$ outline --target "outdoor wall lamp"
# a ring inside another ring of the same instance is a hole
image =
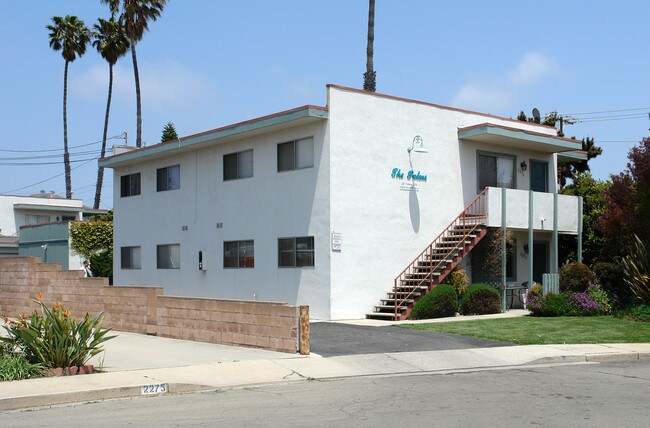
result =
[[[527,165],[526,161],[522,161],[520,164],[520,167],[523,172],[525,172],[527,169]]]
[[[413,140],[411,148],[407,148],[407,152],[410,154],[413,151],[417,153],[428,153],[428,151],[423,145],[423,140],[420,135],[416,135]]]

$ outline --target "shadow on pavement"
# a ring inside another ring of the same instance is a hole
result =
[[[411,330],[390,326],[383,327],[363,326],[325,322],[310,323],[310,352],[326,357],[349,355],[403,352],[428,351],[480,348],[510,346],[513,344],[506,342],[500,342],[463,336],[435,333],[424,331]]]

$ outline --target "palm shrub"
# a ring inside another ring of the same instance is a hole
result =
[[[642,304],[650,304],[650,255],[647,250],[645,245],[638,236],[635,235],[635,241],[629,254],[622,260],[624,280],[629,286],[632,292]]]
[[[461,313],[465,315],[477,314],[477,315],[497,313],[501,312],[501,304],[499,292],[493,287],[487,284],[479,283],[474,284],[470,284],[467,289],[462,300],[461,307]]]
[[[572,263],[567,263],[560,269],[559,274],[560,290],[563,291],[582,292],[586,291],[588,287],[596,282],[596,278],[593,272],[583,263],[574,262]]]
[[[18,321],[10,321],[5,317],[5,328],[9,337],[0,337],[0,340],[10,344],[13,350],[22,353],[28,362],[42,365],[46,368],[81,366],[85,365],[89,359],[104,350],[102,344],[115,336],[107,336],[111,329],[102,328],[103,312],[91,318],[87,313],[82,320],[74,319],[67,308],[57,303],[53,308],[49,308],[40,300],[40,294],[33,301],[40,306],[40,312],[35,309],[30,318],[22,315]]]
[[[423,319],[447,317],[454,316],[458,310],[458,296],[453,286],[449,284],[440,284],[424,296],[417,301],[412,310],[409,319]]]

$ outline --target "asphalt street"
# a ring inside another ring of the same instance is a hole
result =
[[[508,346],[512,343],[494,341],[463,336],[433,333],[425,331],[410,330],[392,326],[380,327],[362,326],[339,323],[323,322],[310,323],[310,351],[325,357],[351,355],[404,352],[465,349]]]
[[[0,413],[0,424],[4,427],[82,427],[154,426],[158,427],[197,426],[277,427],[292,426],[335,427],[349,426],[470,427],[496,426],[503,427],[537,426],[604,427],[645,427],[650,416],[646,398],[650,395],[650,363],[630,362],[539,366],[442,374],[363,377],[271,385],[249,388],[222,389],[217,392],[108,401],[79,405],[36,410]]]

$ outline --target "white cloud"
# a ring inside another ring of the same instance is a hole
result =
[[[500,76],[493,76],[469,82],[462,86],[456,94],[452,102],[454,106],[482,111],[495,112],[511,109],[517,101],[519,95],[525,90],[543,83],[547,79],[558,73],[559,67],[553,59],[534,52],[525,54],[513,69],[507,70]]]
[[[558,67],[555,61],[540,54],[536,53],[527,53],[513,70],[508,73],[508,79],[512,84],[517,86],[526,85],[532,85],[557,72]]]
[[[155,110],[162,110],[169,109],[172,105],[175,109],[193,106],[209,101],[214,97],[215,88],[213,83],[207,76],[173,60],[165,60],[157,63],[147,63],[139,62],[140,84],[144,108]],[[71,78],[71,89],[79,96],[92,99],[105,99],[107,94],[108,76],[108,65],[95,65],[84,72]],[[114,67],[113,96],[117,102],[135,103],[135,87],[132,67],[129,61],[122,61]]]

